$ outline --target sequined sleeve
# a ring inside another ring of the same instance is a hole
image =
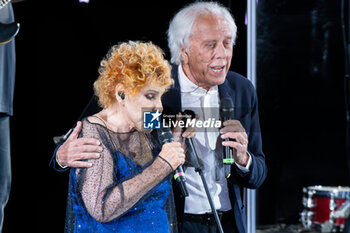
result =
[[[90,168],[77,170],[77,182],[78,192],[80,192],[81,198],[89,214],[95,219],[100,222],[108,222],[122,215],[133,206],[154,187],[164,179],[172,170],[159,158],[154,159],[151,164],[139,173],[120,182],[116,178],[115,163],[114,159],[115,153],[118,153],[118,147],[108,133],[97,124],[84,121],[81,136],[84,137],[95,138],[101,141],[103,151],[99,159],[92,159],[91,162],[94,165]]]

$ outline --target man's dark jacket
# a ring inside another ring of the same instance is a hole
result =
[[[235,110],[235,119],[240,121],[242,125],[245,129],[249,139],[248,150],[252,158],[250,171],[246,173],[242,172],[236,165],[232,165],[231,171],[231,175],[228,179],[228,189],[231,202],[234,212],[236,225],[239,233],[247,232],[246,221],[246,215],[244,210],[244,206],[242,202],[242,191],[243,187],[253,189],[260,187],[265,179],[267,173],[267,169],[265,161],[265,156],[262,151],[262,143],[260,129],[256,92],[251,82],[244,77],[235,72],[229,71],[224,83],[218,86],[219,95],[220,99],[227,98],[231,98],[233,102]],[[174,114],[182,111],[180,89],[178,77],[178,66],[172,66],[172,77],[175,81],[174,85],[168,92],[163,95],[162,102],[165,113]],[[184,198],[181,196],[177,187],[174,188],[175,196],[175,200],[177,211],[178,224],[181,229],[183,219],[184,207]]]

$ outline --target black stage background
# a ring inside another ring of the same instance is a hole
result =
[[[24,228],[31,232],[63,232],[64,227],[68,172],[60,173],[53,171],[48,165],[55,146],[52,140],[53,136],[62,135],[74,124],[93,94],[92,85],[97,76],[97,71],[100,61],[111,46],[121,41],[135,40],[152,41],[166,51],[166,57],[170,59],[166,39],[166,32],[169,21],[177,10],[190,1],[152,1],[128,2],[94,0],[88,4],[80,3],[76,0],[62,1],[47,1],[37,6],[38,10],[33,14],[31,2],[27,1],[13,4],[17,21],[21,23],[21,30],[16,38],[17,52],[17,74],[14,105],[15,111],[11,123],[13,182],[10,199],[7,206],[3,233],[22,232]],[[311,185],[350,186],[350,178],[345,149],[344,57],[344,52],[340,26],[340,1],[259,0],[258,10],[257,89],[259,97],[262,134],[269,172],[267,180],[257,193],[258,225],[281,223],[298,224],[299,213],[302,209],[302,188]],[[246,31],[245,20],[246,2],[239,0],[221,1],[226,6],[230,7],[238,25],[238,38],[233,57],[231,69],[246,76]]]

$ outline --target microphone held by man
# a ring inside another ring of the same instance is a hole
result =
[[[229,98],[225,98],[221,100],[220,105],[220,117],[222,121],[223,122],[234,119],[234,109],[232,101],[233,100]],[[231,174],[231,165],[234,164],[233,149],[228,146],[224,146],[223,151],[223,161],[225,172],[225,178],[229,178]],[[230,141],[229,137],[222,140],[225,141]]]

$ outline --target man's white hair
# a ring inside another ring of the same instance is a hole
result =
[[[193,25],[196,19],[200,15],[209,15],[211,14],[223,17],[227,21],[230,30],[232,34],[232,38],[233,46],[235,43],[236,35],[237,31],[237,27],[233,18],[230,12],[227,8],[216,2],[197,2],[187,5],[179,11],[170,22],[169,28],[167,33],[168,37],[168,44],[171,54],[171,62],[180,65],[182,61],[181,52],[181,48],[189,48],[189,38],[191,34]]]

